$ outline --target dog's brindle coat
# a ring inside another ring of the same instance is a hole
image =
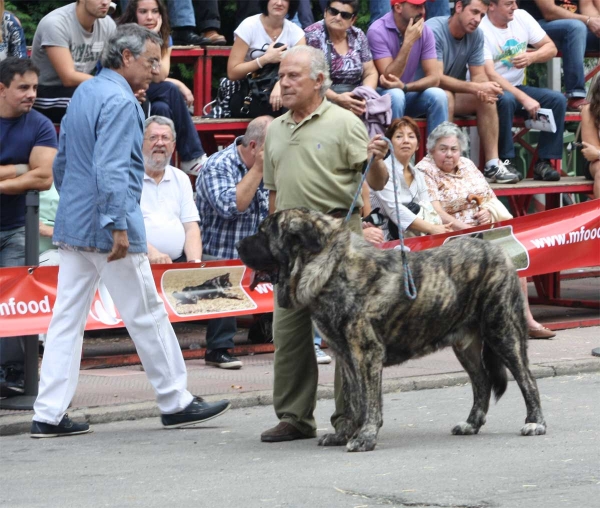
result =
[[[346,412],[333,434],[325,434],[318,443],[325,446],[347,444],[348,451],[366,451],[374,449],[379,429],[382,424],[382,366],[396,365],[450,345],[472,381],[474,403],[466,422],[459,423],[452,430],[452,434],[476,434],[485,422],[492,390],[498,400],[507,387],[506,366],[511,371],[523,394],[527,410],[526,423],[521,430],[522,435],[544,435],[546,428],[541,409],[537,385],[528,368],[526,323],[523,296],[514,266],[502,250],[485,241],[467,238],[454,240],[439,248],[406,254],[418,292],[415,301],[406,297],[401,255],[399,251],[378,249],[350,231],[342,220],[305,209],[291,209],[272,214],[260,225],[258,233],[238,243],[238,251],[243,262],[252,269],[278,274],[278,304],[284,308],[308,308],[315,324],[341,364]]]

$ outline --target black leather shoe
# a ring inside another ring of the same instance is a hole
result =
[[[199,36],[192,31],[187,29],[183,30],[174,30],[172,34],[173,42],[173,46],[202,46],[211,45],[212,41],[208,38]]]
[[[88,423],[79,423],[73,422],[66,413],[60,422],[58,426],[33,420],[31,428],[31,438],[49,438],[66,436],[83,434],[91,432]]]
[[[210,420],[226,412],[230,407],[230,403],[227,399],[216,402],[207,402],[199,397],[195,397],[193,401],[182,411],[172,414],[162,414],[161,419],[162,423],[165,428],[180,428]]]

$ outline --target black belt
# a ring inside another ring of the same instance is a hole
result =
[[[337,208],[327,211],[327,215],[330,215],[331,217],[338,218],[345,218],[348,214],[349,209]],[[353,215],[359,213],[360,211],[358,207],[355,207],[352,212]]]

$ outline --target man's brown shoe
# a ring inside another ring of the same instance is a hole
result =
[[[300,439],[308,439],[313,437],[303,433],[291,424],[281,421],[278,425],[266,431],[261,434],[261,442],[277,442],[290,441]]]

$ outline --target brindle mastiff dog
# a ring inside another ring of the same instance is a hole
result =
[[[382,368],[428,354],[450,345],[472,381],[474,403],[466,422],[458,423],[451,431],[458,435],[476,434],[485,422],[492,390],[498,400],[507,387],[506,366],[511,371],[523,394],[527,410],[525,424],[521,429],[522,435],[540,435],[546,432],[537,385],[528,367],[527,348],[527,332],[523,297],[515,268],[502,249],[478,239],[457,239],[440,248],[406,254],[418,293],[413,301],[406,296],[402,260],[400,251],[378,249],[350,231],[341,219],[305,209],[289,209],[269,216],[260,226],[258,233],[243,240],[237,246],[242,261],[253,270],[270,272],[278,277],[277,298],[282,308],[308,308],[315,324],[341,364],[346,412],[334,434],[326,434],[319,441],[320,446],[346,445],[349,451],[373,451],[382,421]]]

